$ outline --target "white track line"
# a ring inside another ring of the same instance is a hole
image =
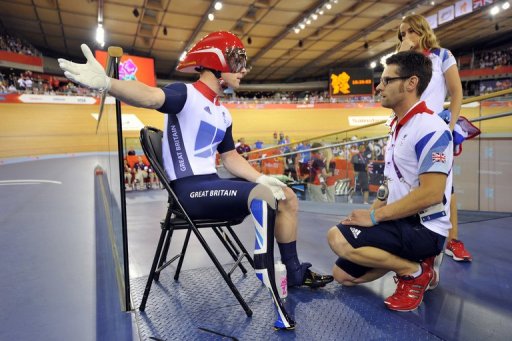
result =
[[[59,181],[48,180],[44,180],[26,179],[20,179],[18,180],[0,180],[0,186],[21,185],[30,185],[51,184],[56,184],[60,185],[63,183]]]

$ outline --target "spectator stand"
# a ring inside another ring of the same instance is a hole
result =
[[[146,154],[137,154],[135,155],[126,155],[125,158],[131,171],[132,177],[130,182],[125,179],[126,189],[129,190],[158,189],[161,189],[162,187],[159,181],[151,167],[149,162],[145,155]],[[139,160],[143,162],[143,166],[138,166]],[[131,188],[127,185],[132,184]]]

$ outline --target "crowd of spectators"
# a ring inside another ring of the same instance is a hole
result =
[[[508,66],[512,65],[512,46],[505,49],[488,51],[482,51],[477,54],[479,62],[478,63],[480,68],[497,68],[503,66]]]
[[[92,96],[94,97],[98,95],[95,91],[79,86],[62,77],[27,71],[22,71],[11,69],[0,69],[0,93],[36,94],[45,95],[87,96]]]
[[[0,32],[0,50],[8,51],[10,52],[27,55],[32,56],[42,56],[42,53],[29,43],[17,37],[12,36],[5,32]]]
[[[330,97],[328,90],[322,91],[280,91],[274,92],[270,91],[264,92],[238,92],[226,98],[224,102],[239,104],[245,103],[264,104],[278,103],[293,104],[304,104],[327,103],[339,103],[368,102],[375,103],[375,99],[373,95],[336,96]]]
[[[28,71],[9,69],[0,69],[0,93],[21,93],[51,95],[82,96],[99,96],[96,92],[76,85],[61,76],[47,75]],[[318,91],[265,91],[255,92],[241,91],[227,95],[223,102],[237,104],[269,104],[278,103],[304,105],[313,105],[317,103],[354,103],[359,102],[374,103],[379,99],[372,95],[348,96],[329,96],[328,90]],[[476,52],[471,55],[466,55],[459,57],[459,65],[460,69],[469,68],[495,68],[512,65],[512,45],[505,48]],[[4,50],[25,55],[41,56],[41,52],[29,43],[17,37],[12,36],[5,32],[0,32],[0,50]],[[489,84],[489,80],[464,82],[464,95],[471,96],[482,94],[510,87],[510,79],[502,79],[495,84]]]

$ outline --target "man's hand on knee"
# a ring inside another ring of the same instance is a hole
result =
[[[257,178],[255,182],[266,186],[270,188],[276,200],[285,200],[286,198],[283,189],[287,187],[284,183],[277,179],[266,175],[261,175],[261,176]]]

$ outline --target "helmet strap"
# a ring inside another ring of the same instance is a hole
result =
[[[216,70],[215,70],[208,68],[202,67],[198,67],[194,69],[198,72],[201,72],[205,70],[208,71],[209,71],[215,76],[219,83],[219,84],[223,90],[227,89],[228,87],[224,80],[222,79],[221,74],[223,72]]]
[[[223,72],[216,70],[215,70],[208,68],[203,68],[203,70],[207,70],[213,73],[214,75],[217,79],[221,79],[221,73]]]
[[[222,79],[221,74],[222,73],[221,71],[215,70],[208,68],[204,68],[204,70],[207,70],[213,73],[213,74],[217,79],[218,80],[219,84],[223,90],[227,89],[228,87],[224,80]]]

